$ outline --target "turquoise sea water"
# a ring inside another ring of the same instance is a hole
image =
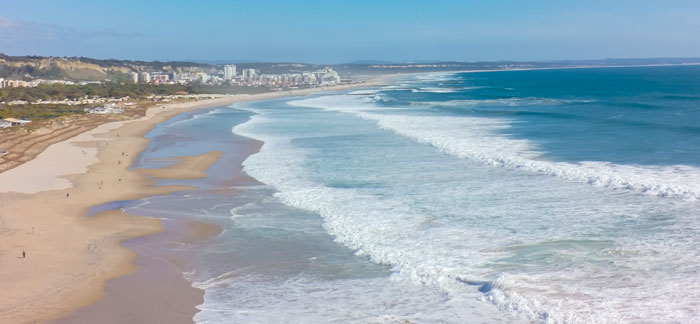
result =
[[[306,323],[346,322],[361,323],[700,323],[700,88],[700,67],[685,66],[410,75],[381,88],[243,104],[194,114],[159,129],[164,140],[177,133],[190,139],[164,144],[162,152],[219,149],[226,150],[240,135],[266,142],[261,151],[245,160],[243,170],[261,183],[237,188],[237,196],[201,190],[186,194],[198,202],[181,205],[178,211],[220,222],[226,231],[204,249],[187,277],[207,291],[197,322]],[[211,170],[208,188],[219,187],[232,173],[222,161]],[[183,197],[153,199],[150,212],[167,209],[166,205]]]

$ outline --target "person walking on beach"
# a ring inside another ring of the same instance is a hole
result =
[[[22,250],[22,259],[25,259],[26,258],[26,254],[25,250]]]

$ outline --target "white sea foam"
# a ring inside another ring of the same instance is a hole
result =
[[[201,118],[205,118],[217,113],[219,111],[217,110],[212,110],[205,113],[200,113],[189,116],[189,117],[179,121],[168,124],[165,127],[167,128],[177,126],[191,122]]]
[[[452,93],[457,92],[458,89],[453,88],[441,87],[422,87],[424,88],[412,89],[411,90],[412,92],[417,93],[425,92],[430,93]]]
[[[359,90],[353,91],[346,93],[349,95],[372,95],[377,93],[381,91],[380,90],[374,89],[369,89],[365,90]]]
[[[336,323],[463,323],[468,322],[491,323],[500,322],[502,315],[486,310],[474,300],[469,304],[459,304],[463,307],[456,307],[445,293],[395,281],[385,277],[377,278],[337,280],[328,281],[299,276],[291,278],[269,278],[228,273],[220,277],[194,286],[205,289],[204,304],[197,307],[201,310],[194,318],[195,322],[204,324],[215,323]]]
[[[450,80],[455,74],[455,72],[433,72],[431,73],[422,73],[413,75],[413,80],[408,80],[404,82],[418,82],[435,81],[439,81]]]
[[[511,170],[552,174],[548,170],[575,170],[577,175],[588,169],[587,164],[558,163],[538,160],[537,146],[530,142],[499,135],[508,129],[509,121],[476,118],[434,117],[384,114],[367,99],[333,96],[294,102],[298,106],[314,107],[351,114],[376,123],[383,128],[438,148],[445,153],[482,163],[471,168],[469,173],[484,174],[487,180],[505,179],[503,185],[493,189],[487,184],[479,188],[462,182],[452,187],[417,188],[402,195],[372,194],[358,189],[328,187],[312,180],[305,166],[315,152],[294,145],[295,136],[276,132],[277,127],[263,109],[247,123],[235,127],[233,132],[265,141],[262,150],[245,161],[245,171],[280,191],[275,196],[286,204],[319,213],[324,218],[324,228],[340,242],[379,263],[392,265],[398,273],[394,280],[412,282],[439,288],[447,292],[445,304],[414,306],[422,310],[439,309],[434,318],[395,317],[422,322],[449,321],[451,312],[473,299],[476,288],[481,287],[484,299],[506,311],[520,314],[533,321],[549,323],[691,322],[699,316],[700,287],[692,274],[700,271],[695,260],[700,246],[692,233],[700,232],[694,216],[673,218],[672,240],[662,231],[642,235],[643,241],[633,235],[622,237],[616,242],[601,240],[558,241],[557,237],[570,237],[592,230],[593,223],[601,229],[614,228],[622,221],[630,222],[630,228],[648,223],[633,220],[648,213],[654,217],[673,207],[672,200],[656,200],[639,197],[622,204],[617,198],[580,190],[580,184],[570,185],[553,177],[535,177],[503,173]],[[537,262],[537,255],[548,254],[560,259],[560,265],[556,264],[533,273],[505,271],[509,263],[500,260],[520,253],[534,253],[524,262]],[[321,288],[303,281],[288,305],[296,317],[309,299],[316,302],[305,289],[319,292],[320,299],[327,297],[331,302],[320,306],[324,315],[326,307],[334,308],[333,293],[340,290]],[[648,167],[610,165],[591,162],[590,172],[608,168],[619,173],[622,166],[646,172]],[[435,214],[460,216],[462,221],[436,219]],[[454,203],[473,195],[467,209]],[[364,297],[383,299],[366,292],[357,293]],[[269,299],[273,304],[286,298],[274,296]],[[414,201],[423,197],[434,205]],[[541,171],[528,163],[549,168]],[[507,167],[488,171],[491,165]],[[464,190],[475,190],[467,196],[460,194]],[[611,188],[630,188],[600,183]],[[629,176],[624,172],[613,176]]]
[[[684,165],[658,166],[623,165],[596,161],[588,161],[577,163],[554,162],[536,159],[539,154],[536,145],[526,140],[519,140],[503,135],[513,120],[463,117],[419,116],[379,113],[381,108],[374,106],[370,99],[338,95],[292,101],[291,105],[317,108],[350,113],[367,120],[373,120],[382,128],[432,146],[447,154],[470,159],[497,166],[527,170],[614,189],[623,189],[632,190],[662,197],[671,197],[692,200],[700,200],[700,169]]]
[[[235,220],[239,218],[246,217],[246,214],[242,213],[239,212],[244,211],[252,206],[254,206],[254,204],[250,203],[246,203],[246,204],[232,208],[230,211],[232,221],[233,220]]]
[[[391,88],[387,88],[387,90],[409,90],[414,93],[452,93],[461,92],[467,90],[471,90],[485,88],[483,87],[475,86],[473,87],[425,87],[411,88],[401,87]]]
[[[588,103],[595,102],[592,100],[570,100],[547,98],[539,98],[535,97],[523,98],[513,97],[515,98],[493,99],[472,100],[468,99],[460,100],[438,101],[418,102],[414,103],[418,105],[423,105],[443,107],[461,107],[484,106],[523,106],[530,105],[547,106],[567,104],[578,103]]]
[[[596,100],[588,99],[582,99],[572,100],[548,98],[528,97],[523,98],[517,97],[512,98],[490,99],[468,99],[437,101],[420,101],[410,102],[408,106],[422,106],[435,107],[458,108],[501,106],[515,107],[520,106],[556,106],[566,104],[581,104],[594,103]],[[378,92],[371,97],[374,102],[385,102],[388,100],[384,93]],[[438,90],[438,92],[447,93],[455,91],[450,89]],[[414,89],[410,90],[414,92],[432,92]],[[407,89],[393,89],[396,90],[409,90]]]

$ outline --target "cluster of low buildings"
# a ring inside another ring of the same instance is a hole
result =
[[[253,69],[243,69],[240,75],[236,74],[236,65],[224,65],[223,80],[228,83],[237,85],[250,86],[285,87],[314,86],[324,86],[340,84],[341,79],[338,73],[329,67],[321,70],[297,73],[269,74],[259,74]]]
[[[172,82],[175,78],[177,74],[176,72],[169,73],[165,72],[142,72],[138,73],[134,72],[129,73],[129,78],[132,83],[143,83],[162,84],[175,83]]]
[[[213,99],[226,97],[231,96],[226,94],[178,94],[174,95],[150,95],[145,98],[155,101],[163,102],[167,102],[178,99],[193,99],[197,100],[206,99]]]
[[[322,70],[311,72],[276,74],[262,74],[253,78],[248,78],[243,85],[254,86],[262,86],[283,88],[298,87],[303,87],[326,86],[341,84],[341,79],[337,72],[329,68],[328,68]]]
[[[0,78],[0,88],[9,88],[30,87],[35,87],[39,85],[40,84],[37,79],[32,81],[14,80]]]
[[[8,128],[14,126],[20,126],[25,125],[32,122],[30,120],[26,120],[11,118],[6,118],[4,119],[0,119],[0,128]]]
[[[129,72],[129,80],[133,83],[164,84],[188,84],[195,83],[213,85],[252,86],[257,87],[261,86],[282,88],[291,87],[308,87],[333,85],[342,83],[339,74],[331,68],[314,71],[295,73],[273,74],[260,74],[257,70],[249,68],[238,70],[236,65],[224,65],[222,70],[214,75],[203,72],[180,73],[176,72]],[[36,87],[42,84],[61,84],[70,85],[79,84],[83,85],[92,84],[101,84],[101,81],[86,81],[76,82],[64,80],[51,80],[37,79],[29,81],[0,78],[0,88]],[[94,102],[85,102],[81,101],[73,104],[89,104]],[[50,102],[43,103],[57,103],[66,104],[63,102]]]
[[[164,84],[185,84],[197,82],[206,83],[209,78],[208,74],[202,72],[198,73],[156,72],[131,72],[129,75],[129,80],[133,83]]]
[[[60,80],[51,80],[37,79],[29,81],[8,79],[0,78],[0,88],[8,88],[31,87],[36,87],[42,84],[59,84],[70,85],[79,84],[102,83],[98,82],[86,81],[77,83],[72,81]]]
[[[72,106],[81,105],[87,105],[107,103],[122,102],[130,100],[129,96],[118,98],[113,98],[93,97],[83,96],[85,97],[74,99],[52,100],[47,100],[39,99],[35,101],[31,102],[24,100],[16,100],[5,102],[0,102],[0,104],[10,105],[39,104],[56,104]]]
[[[100,107],[96,107],[84,108],[83,112],[90,114],[106,115],[109,114],[120,114],[124,112],[124,108],[126,107],[135,105],[136,103],[132,101],[126,102],[110,102]],[[154,102],[161,102],[165,103],[180,99],[194,99],[198,100],[203,99],[214,99],[228,96],[229,95],[209,94],[183,94],[179,95],[152,95],[145,97]]]
[[[339,74],[331,68],[327,68],[317,71],[296,73],[274,74],[260,74],[253,68],[242,69],[239,74],[236,65],[224,65],[222,70],[216,75],[211,75],[204,72],[189,73],[165,72],[130,72],[129,77],[130,81],[134,83],[169,84],[185,84],[196,83],[214,85],[258,86],[277,87],[323,86],[340,84],[341,80]]]
[[[99,114],[103,115],[110,114],[119,114],[123,113],[124,109],[118,106],[114,103],[110,103],[102,107],[86,108],[84,110],[85,113],[94,114]]]

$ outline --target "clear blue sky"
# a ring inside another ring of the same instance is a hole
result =
[[[398,61],[417,60],[537,60],[624,57],[700,57],[700,1],[621,0],[555,1],[551,0],[413,1],[350,0],[346,1],[291,1],[155,0],[86,1],[74,0],[0,0],[0,52],[12,55],[42,55],[155,60],[240,60],[336,63],[367,59]]]

